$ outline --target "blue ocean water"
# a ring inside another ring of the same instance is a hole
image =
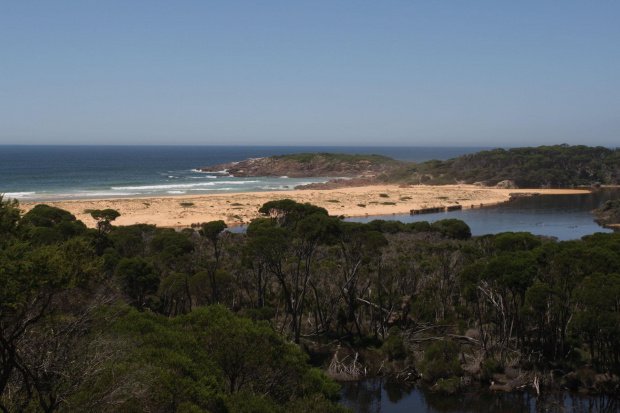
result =
[[[22,201],[45,201],[75,199],[189,195],[215,193],[289,190],[300,184],[325,181],[330,178],[236,178],[219,174],[199,172],[196,168],[266,156],[310,152],[323,152],[357,154],[380,154],[400,160],[420,162],[432,159],[443,160],[492,148],[484,147],[383,147],[341,146],[155,146],[53,146],[0,145],[0,193],[4,193],[5,197],[16,198]]]

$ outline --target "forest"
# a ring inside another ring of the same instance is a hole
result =
[[[478,182],[487,186],[493,186],[502,181],[507,180],[514,182],[518,188],[555,188],[602,184],[617,185],[620,181],[620,149],[611,149],[599,146],[593,147],[582,145],[563,145],[512,148],[507,150],[501,148],[465,155],[444,161],[434,160],[399,168],[387,173],[380,177],[383,181],[416,184],[422,183],[437,185],[462,183],[473,184]]]
[[[436,391],[455,392],[468,386],[504,383],[507,389],[540,389],[554,388],[618,394],[620,367],[620,233],[596,233],[579,240],[562,242],[522,232],[472,237],[468,225],[455,219],[405,224],[396,221],[346,222],[328,215],[326,209],[285,199],[266,203],[259,210],[265,217],[252,222],[244,234],[229,232],[224,221],[198,223],[182,232],[150,225],[114,226],[117,210],[90,211],[98,226],[91,230],[67,211],[41,204],[22,215],[17,201],[0,199],[0,409],[4,411],[107,411],[198,412],[347,411],[339,402],[339,381],[378,376],[431,386]]]

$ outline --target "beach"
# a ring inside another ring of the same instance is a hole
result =
[[[115,225],[152,224],[162,227],[185,228],[195,223],[223,220],[230,226],[244,225],[261,216],[257,211],[265,202],[283,199],[292,199],[301,203],[310,203],[326,208],[330,215],[349,217],[394,215],[407,214],[412,210],[460,205],[464,209],[481,207],[509,201],[512,194],[528,194],[535,193],[543,195],[588,193],[586,189],[510,189],[481,187],[470,185],[427,186],[421,185],[404,187],[393,185],[376,185],[326,190],[300,190],[265,192],[247,192],[241,193],[139,198],[91,199],[45,202],[22,202],[19,207],[25,213],[38,204],[46,204],[69,211],[91,228],[96,226],[88,210],[112,208],[122,215],[114,221]]]

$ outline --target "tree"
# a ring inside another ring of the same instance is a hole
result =
[[[130,297],[131,303],[139,310],[144,309],[147,304],[147,300],[148,296],[156,293],[160,282],[159,277],[155,273],[153,267],[144,259],[140,257],[130,258],[123,258],[118,264],[115,271],[116,276],[123,284],[125,293]]]
[[[219,291],[216,276],[220,263],[220,259],[223,247],[221,234],[227,227],[226,223],[221,220],[204,223],[201,226],[200,235],[206,239],[212,247],[214,259],[208,261],[207,269],[211,286],[211,302],[215,303],[219,303]]]
[[[17,223],[20,217],[19,203],[16,199],[8,200],[4,200],[4,194],[0,194],[0,243],[5,242],[11,237],[15,235],[17,227]]]
[[[97,223],[97,228],[100,233],[106,233],[110,231],[112,222],[121,215],[119,212],[113,209],[104,209],[102,210],[94,210],[90,211],[91,216]]]

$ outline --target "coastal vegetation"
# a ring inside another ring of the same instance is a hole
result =
[[[564,188],[595,185],[618,185],[620,181],[620,149],[611,149],[603,147],[574,146],[560,145],[504,149],[500,148],[465,155],[444,161],[432,160],[420,163],[403,162],[379,155],[356,155],[325,153],[307,153],[250,159],[244,161],[202,168],[199,170],[216,172],[224,170],[235,176],[346,177],[357,179],[335,179],[326,183],[315,183],[299,186],[298,189],[329,188],[387,183],[413,185],[477,184],[483,186],[499,186],[525,188]]]
[[[384,181],[412,184],[427,184],[436,185],[462,183],[471,184],[478,183],[488,186],[493,186],[503,181],[511,181],[519,188],[551,188],[598,184],[618,185],[620,181],[620,149],[611,149],[603,147],[574,146],[564,145],[513,148],[506,150],[501,148],[465,155],[444,161],[434,160],[406,166],[392,170],[380,178]]]
[[[612,228],[616,228],[620,223],[620,200],[608,200],[602,207],[592,212],[598,216],[598,218],[594,220],[601,225],[606,226],[612,226]]]
[[[111,210],[92,211],[102,225],[90,230],[67,211],[41,204],[22,216],[17,202],[0,200],[0,408],[4,411],[309,411],[344,411],[338,403],[338,384],[332,379],[355,380],[379,375],[412,382],[420,380],[437,391],[454,392],[476,382],[502,390],[563,388],[618,394],[620,366],[620,234],[595,234],[579,240],[561,242],[523,232],[472,237],[468,224],[455,219],[405,224],[395,221],[374,220],[366,224],[340,221],[322,208],[285,199],[266,203],[259,210],[263,217],[250,223],[245,234],[230,233],[223,221],[205,222],[179,232],[150,225],[113,226],[119,212]]]

